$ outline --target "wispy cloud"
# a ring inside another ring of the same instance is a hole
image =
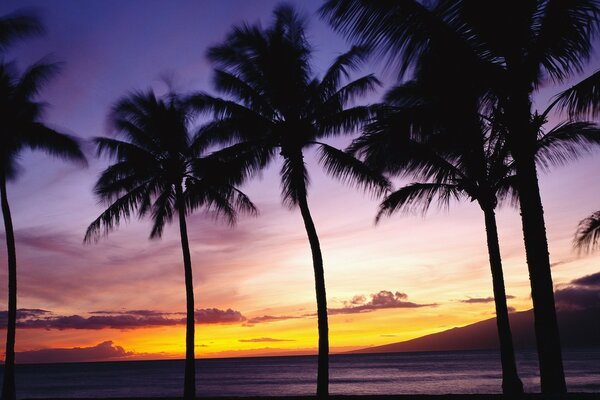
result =
[[[469,297],[469,298],[461,300],[460,301],[460,302],[470,304],[489,303],[494,301],[494,297],[484,297],[486,298],[478,297]],[[511,295],[506,295],[507,300],[508,299],[513,299],[516,297]]]
[[[296,340],[288,339],[279,339],[267,337],[262,337],[262,338],[242,339],[237,340],[240,342],[247,343],[255,343],[274,342],[287,342],[294,341]]]
[[[296,316],[284,315],[280,316],[268,315],[264,315],[262,316],[261,316],[250,318],[245,322],[248,324],[253,324],[268,323],[282,321],[286,320],[302,318],[301,316]]]

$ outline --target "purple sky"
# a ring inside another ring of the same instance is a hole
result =
[[[269,23],[276,0],[247,1],[61,0],[3,0],[0,4],[0,16],[29,6],[41,14],[48,33],[42,37],[19,42],[6,56],[24,66],[49,54],[53,60],[64,62],[61,74],[43,91],[42,98],[50,104],[45,122],[84,139],[107,134],[106,117],[111,104],[131,90],[154,88],[160,93],[166,89],[160,77],[172,76],[176,90],[211,90],[211,68],[204,55],[207,47],[221,42],[233,24],[244,21]],[[84,314],[97,310],[154,310],[174,312],[183,310],[183,281],[177,230],[171,226],[160,241],[148,241],[149,223],[129,222],[97,245],[82,245],[84,229],[103,209],[92,196],[93,183],[107,161],[94,159],[89,145],[90,167],[84,170],[39,154],[24,153],[21,161],[25,169],[17,181],[8,186],[18,244],[20,307],[49,310],[62,315]],[[490,303],[476,312],[460,299],[490,297],[491,289],[481,212],[475,204],[452,204],[450,212],[431,210],[426,219],[416,216],[396,216],[375,227],[373,223],[377,201],[331,180],[308,158],[312,182],[309,199],[322,241],[331,309],[340,309],[352,296],[373,294],[373,298],[384,291],[407,293],[409,302],[437,305],[438,320],[463,310],[464,316],[437,322],[429,308],[410,311],[433,319],[422,329],[413,328],[413,333],[437,330],[445,324],[459,324],[489,317]],[[199,213],[191,217],[190,226],[198,309],[235,310],[250,318],[314,308],[314,292],[308,246],[299,213],[281,207],[277,164],[243,187],[262,211],[258,218],[243,218],[234,230]],[[597,175],[600,165],[598,157],[587,157],[567,167],[555,169],[551,175],[541,174],[541,184],[556,285],[563,285],[576,278],[598,271],[598,256],[578,257],[569,246],[578,220],[600,207],[600,184]],[[500,234],[509,293],[515,295],[514,305],[523,310],[530,306],[518,212],[504,207],[499,213]],[[309,16],[309,37],[315,48],[315,73],[319,73],[349,45],[314,14],[322,1],[309,0],[292,2]],[[112,348],[113,334],[57,337],[42,333],[25,333],[23,349],[33,352],[42,347],[96,346]],[[388,84],[393,81],[393,73],[372,62],[363,72],[374,72]],[[231,340],[250,345],[255,339],[270,335],[262,332]],[[0,283],[5,281],[5,247],[0,248]],[[367,344],[383,344],[379,338],[357,330],[356,337],[366,337]],[[143,345],[121,338],[128,346],[124,351],[144,349]],[[547,89],[537,100],[541,105],[556,89]],[[0,308],[6,308],[4,289],[0,293]],[[600,61],[593,61],[589,70],[600,68]],[[348,138],[331,143],[344,147]],[[354,343],[340,339],[340,347]],[[364,102],[379,100],[376,94]]]

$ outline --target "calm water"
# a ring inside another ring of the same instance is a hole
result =
[[[332,355],[330,370],[331,384],[330,389],[333,394],[397,394],[500,393],[501,376],[497,353],[490,351],[470,351],[464,352],[409,353],[369,355]],[[183,381],[183,361],[154,361],[29,365],[19,365],[17,369],[18,398],[54,397],[181,396]],[[312,356],[199,360],[197,366],[198,394],[204,396],[308,395],[314,393],[316,377],[316,357]],[[600,349],[567,350],[563,353],[569,391],[580,392],[600,392]],[[527,392],[540,391],[535,352],[522,352],[517,355],[519,371]]]

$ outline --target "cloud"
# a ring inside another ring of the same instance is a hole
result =
[[[123,347],[115,345],[112,341],[105,341],[95,346],[89,347],[59,348],[40,349],[36,350],[17,352],[15,355],[17,363],[42,363],[65,362],[78,362],[101,361],[124,359],[135,355],[135,352],[126,351]]]
[[[210,324],[221,323],[231,323],[242,322],[246,321],[246,317],[244,317],[239,311],[231,310],[233,309],[222,310],[215,308],[211,308],[209,309],[204,309],[196,310],[196,314],[195,314],[197,322],[202,323]]]
[[[558,308],[563,309],[584,309],[600,307],[600,291],[597,289],[592,289],[585,287],[568,287],[566,288],[555,291],[555,302]]]
[[[185,313],[177,312],[164,312],[151,310],[97,311],[90,312],[90,316],[72,315],[55,315],[48,310],[20,309],[17,316],[17,327],[24,329],[55,329],[59,330],[76,329],[98,330],[103,329],[113,329],[126,330],[140,328],[181,325],[186,324]],[[223,324],[244,322],[246,318],[238,311],[230,309],[223,310],[215,308],[196,310],[195,316],[197,324]],[[6,326],[7,311],[0,311],[0,323]]]
[[[17,322],[25,320],[34,318],[38,318],[51,313],[50,311],[39,309],[27,309],[23,308],[17,310]],[[8,315],[8,311],[4,310],[0,310],[0,327],[5,327],[7,323]]]
[[[413,302],[407,301],[408,297],[405,293],[382,290],[382,291],[370,295],[371,300],[367,302],[366,297],[361,295],[355,296],[349,301],[344,301],[344,307],[340,308],[331,308],[327,311],[332,315],[339,314],[349,314],[369,312],[381,309],[400,308],[415,308],[431,306],[436,306],[436,304],[418,304]]]
[[[494,301],[494,297],[477,298],[473,298],[469,297],[469,298],[461,300],[460,301],[460,302],[469,304],[488,303],[492,302]],[[506,295],[507,300],[508,299],[512,299],[516,297],[511,295]]]
[[[297,319],[302,317],[297,316],[293,316],[285,315],[281,316],[263,315],[264,316],[255,317],[248,319],[246,323],[249,324],[254,324],[267,323],[280,321],[292,319]]]
[[[575,280],[571,281],[571,284],[579,286],[595,287],[600,288],[600,272],[598,272],[593,274],[584,276]]]
[[[128,315],[147,316],[159,316],[180,315],[185,315],[185,312],[165,312],[153,310],[125,310],[119,311],[101,310],[96,311],[92,311],[88,314],[105,315],[124,314]]]
[[[576,310],[594,308],[600,308],[600,272],[598,272],[593,274],[584,276],[571,281],[569,286],[555,291],[555,301],[557,308],[564,310]]]
[[[287,342],[294,341],[296,340],[288,339],[280,339],[265,337],[261,337],[263,338],[242,339],[237,340],[240,342],[247,343],[254,343],[273,342]]]

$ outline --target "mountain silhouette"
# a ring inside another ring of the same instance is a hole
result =
[[[351,351],[350,353],[376,353],[399,352],[440,351],[497,349],[499,345],[495,317],[462,327],[458,327],[406,341],[377,346]],[[562,347],[600,347],[600,308],[590,308],[582,310],[565,310],[557,312]],[[535,341],[533,315],[533,310],[511,313],[509,317],[515,348],[535,348]]]

